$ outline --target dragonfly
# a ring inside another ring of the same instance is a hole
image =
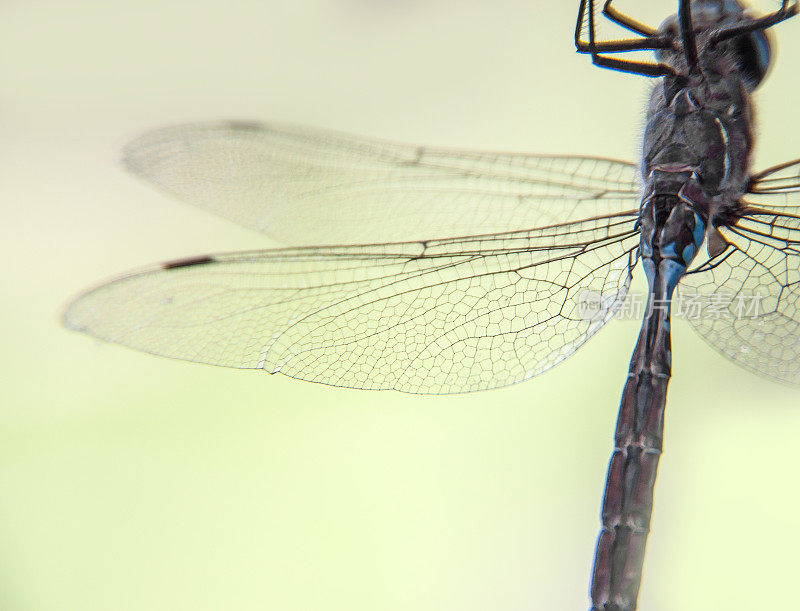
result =
[[[663,436],[664,413],[671,370],[671,318],[678,295],[691,295],[695,304],[715,309],[717,315],[686,317],[697,332],[723,355],[755,373],[792,385],[800,381],[800,158],[754,173],[749,165],[754,142],[751,93],[762,83],[772,60],[768,29],[798,13],[798,2],[782,1],[779,9],[757,18],[736,0],[679,0],[678,12],[653,29],[605,2],[601,14],[634,37],[598,41],[594,0],[581,0],[574,35],[577,51],[590,56],[594,65],[653,78],[639,164],[599,157],[481,152],[401,145],[304,127],[243,122],[180,125],[152,131],[131,142],[123,151],[126,168],[170,194],[282,242],[286,247],[185,258],[132,272],[85,291],[70,303],[62,319],[67,327],[102,340],[175,359],[275,373],[333,386],[433,394],[472,392],[511,385],[539,375],[568,358],[623,308],[636,267],[642,268],[648,283],[647,305],[623,390],[603,501],[590,593],[592,611],[631,611],[636,608]],[[745,315],[721,297],[759,296],[760,310]],[[654,52],[655,61],[637,61],[631,52]]]

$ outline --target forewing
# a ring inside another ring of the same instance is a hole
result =
[[[316,382],[363,389],[393,389],[418,393],[450,393],[479,390],[512,384],[539,374],[569,356],[609,319],[626,292],[638,242],[635,211],[535,230],[459,239],[379,245],[286,249],[222,255],[174,262],[112,281],[76,298],[65,314],[65,325],[104,340],[163,356],[232,367],[260,369]]]
[[[756,196],[747,198],[755,202],[760,202],[759,195],[765,195],[764,204],[770,206],[791,205],[791,199],[782,199],[775,195],[784,194],[791,196],[800,192],[800,158],[767,169],[757,174],[752,177],[749,192]]]
[[[680,305],[692,325],[711,344],[735,362],[762,375],[793,384],[800,384],[800,206],[796,204],[800,187],[781,178],[783,186],[778,187],[778,182],[770,183],[774,188],[755,190],[748,200],[752,205],[749,212],[732,227],[721,230],[731,245],[721,256],[704,263],[681,281],[679,292]]]
[[[322,130],[288,126],[232,122],[175,126],[148,133],[126,146],[123,161],[130,170],[181,199],[263,233],[286,244],[301,245],[356,243],[379,243],[455,237],[528,229],[621,212],[637,207],[639,190],[635,166],[625,162],[595,158],[474,152],[416,147],[359,138]]]

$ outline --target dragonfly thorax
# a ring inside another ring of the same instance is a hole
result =
[[[643,143],[642,172],[647,191],[653,190],[653,172],[688,172],[702,193],[706,203],[696,202],[699,210],[711,217],[718,208],[734,209],[747,188],[749,177],[749,165],[753,141],[751,108],[747,91],[729,78],[714,82],[703,80],[695,85],[680,88],[669,98],[666,86],[657,85],[652,91]],[[678,183],[672,193],[676,196],[682,185]]]

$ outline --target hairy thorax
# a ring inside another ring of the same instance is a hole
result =
[[[647,112],[642,154],[641,169],[645,187],[642,205],[642,220],[644,227],[652,225],[654,242],[642,250],[645,257],[649,249],[657,259],[659,251],[677,252],[670,240],[677,236],[686,256],[669,256],[687,265],[700,246],[703,228],[708,232],[708,249],[711,256],[724,250],[725,242],[717,228],[735,222],[750,180],[750,161],[753,144],[753,114],[750,96],[766,72],[769,49],[767,40],[746,35],[713,43],[710,33],[734,19],[742,19],[714,9],[715,3],[699,4],[693,18],[697,34],[696,44],[699,51],[696,63],[690,65],[682,45],[677,17],[673,16],[662,24],[660,31],[675,42],[672,47],[657,51],[659,61],[673,68],[676,74],[667,76],[652,90]]]
[[[690,172],[708,199],[735,204],[746,191],[749,178],[749,164],[753,144],[752,129],[752,111],[748,93],[741,80],[731,75],[727,77],[711,74],[699,75],[695,82],[679,83],[677,79],[667,77],[664,83],[654,87],[651,95],[643,144],[642,173],[646,183],[653,179],[653,170],[675,173]]]

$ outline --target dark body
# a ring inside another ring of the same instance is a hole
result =
[[[760,19],[749,17],[735,0],[680,0],[678,14],[654,30],[604,4],[603,15],[640,37],[602,42],[595,40],[594,1],[581,0],[575,38],[579,51],[590,54],[595,64],[660,79],[650,95],[641,164],[595,157],[463,151],[401,145],[303,127],[236,122],[175,126],[147,133],[125,148],[125,163],[130,170],[172,194],[287,244],[285,248],[190,257],[121,276],[78,295],[64,314],[64,325],[92,336],[161,356],[230,367],[254,369],[340,387],[438,394],[484,390],[526,381],[565,360],[612,318],[625,299],[634,269],[640,260],[649,284],[649,301],[624,387],[606,486],[591,591],[593,611],[632,611],[636,607],[662,441],[667,387],[671,374],[670,317],[675,287],[695,287],[704,300],[756,286],[769,298],[769,308],[749,319],[688,319],[698,332],[728,358],[762,375],[800,385],[800,210],[800,159],[752,175],[749,168],[753,139],[750,94],[765,76],[771,55],[765,30],[798,12],[796,2]],[[655,50],[658,64],[619,59],[614,52]],[[587,293],[598,308],[588,318],[582,308]]]
[[[663,46],[655,51],[662,74],[646,74],[664,79],[652,89],[647,114],[641,164],[644,187],[640,214],[641,242],[639,250],[649,286],[647,311],[632,358],[623,393],[602,508],[603,529],[598,540],[592,584],[592,610],[625,611],[635,610],[650,522],[657,468],[662,448],[664,414],[668,383],[671,376],[671,308],[674,291],[706,240],[709,257],[720,255],[728,246],[718,228],[734,225],[747,210],[742,200],[750,183],[750,160],[753,143],[751,93],[765,75],[770,61],[770,47],[763,28],[758,27],[729,38],[719,38],[722,31],[755,24],[736,1],[724,0],[681,1],[681,12],[666,20],[650,37]]]

